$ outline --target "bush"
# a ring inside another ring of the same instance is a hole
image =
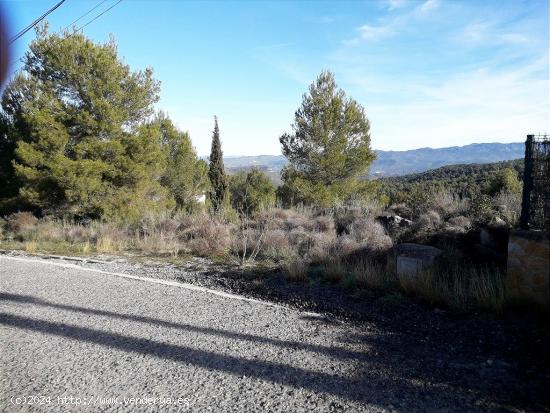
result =
[[[439,192],[434,198],[432,202],[431,208],[438,213],[443,217],[447,218],[458,215],[463,214],[467,212],[469,207],[469,202],[466,198],[462,198],[448,191],[443,190]]]
[[[32,213],[28,212],[19,212],[9,215],[6,219],[7,224],[6,226],[8,230],[16,234],[25,233],[34,229],[37,225],[39,221]]]
[[[334,232],[335,230],[335,223],[333,217],[326,215],[321,215],[316,217],[314,221],[315,230],[319,232]]]
[[[336,240],[336,234],[332,232],[320,232],[311,234],[309,250],[308,249],[307,256],[314,262],[320,262],[324,261],[330,257],[334,253]]]
[[[522,192],[522,184],[518,177],[518,173],[514,169],[510,168],[504,168],[493,175],[488,185],[487,194],[494,196],[502,192],[509,192],[519,194]]]
[[[470,205],[470,208],[468,214],[472,221],[476,223],[485,223],[489,222],[493,215],[492,199],[488,195],[480,193],[477,193],[473,195]]]
[[[421,215],[415,223],[415,228],[418,232],[422,233],[429,232],[433,232],[440,228],[441,224],[442,224],[442,220],[440,216],[436,211],[431,210]]]
[[[460,215],[455,217],[450,218],[445,224],[445,231],[453,233],[465,233],[471,226],[471,220],[464,216]]]
[[[233,234],[236,230],[235,226],[229,223],[221,222],[214,218],[205,215],[196,217],[186,224],[190,225],[180,230],[188,248],[191,252],[200,256],[221,255],[228,253],[230,249],[233,237]]]
[[[412,210],[405,203],[401,203],[399,204],[395,204],[390,206],[387,210],[391,215],[395,215],[399,216],[403,218],[412,219]]]
[[[238,211],[247,214],[253,214],[261,210],[271,207],[275,204],[275,188],[267,176],[267,175],[258,169],[254,169],[249,172],[242,171],[230,177],[229,182],[229,188],[231,196],[231,202],[234,208]]]
[[[494,204],[498,212],[498,214],[509,226],[513,227],[518,225],[521,212],[521,208],[522,202],[521,193],[516,192],[512,191],[501,191],[494,200]]]
[[[374,220],[362,217],[352,222],[349,229],[349,233],[361,247],[371,252],[377,252],[389,249],[393,244],[392,240],[386,233],[382,225]]]
[[[287,249],[290,245],[289,239],[286,232],[280,229],[269,229],[265,231],[263,243],[266,249],[276,250],[280,250]]]

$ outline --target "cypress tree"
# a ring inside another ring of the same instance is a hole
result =
[[[217,119],[215,116],[215,124],[213,133],[211,151],[208,175],[211,183],[211,187],[210,198],[215,212],[218,212],[223,204],[226,196],[227,185],[223,161],[223,156],[219,134],[219,129]]]

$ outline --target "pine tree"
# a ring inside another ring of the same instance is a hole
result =
[[[369,188],[369,183],[361,179],[375,158],[375,154],[370,147],[370,124],[361,105],[351,98],[347,98],[343,90],[339,89],[331,72],[323,72],[309,88],[309,93],[304,95],[301,107],[296,111],[292,134],[284,134],[280,138],[283,153],[290,162],[283,172],[284,185],[278,193],[283,194],[297,202],[312,204],[329,205],[356,197],[361,197]]]
[[[152,127],[158,127],[161,132],[161,144],[167,160],[167,164],[166,169],[161,179],[161,183],[166,187],[174,198],[176,202],[177,207],[181,209],[190,209],[194,207],[196,203],[196,197],[202,195],[208,187],[208,180],[207,176],[208,166],[206,162],[198,158],[188,133],[180,131],[172,122],[168,116],[161,112],[156,117],[152,123]]]
[[[214,211],[219,212],[226,198],[227,185],[223,161],[223,155],[221,147],[217,117],[215,117],[215,124],[213,133],[211,150],[208,176],[210,180],[211,186],[210,198]]]
[[[37,35],[25,57],[23,70],[7,87],[2,98],[2,108],[11,125],[16,131],[14,141],[16,145],[14,167],[21,186],[19,193],[22,199],[46,213],[63,214],[70,213],[78,216],[131,218],[149,210],[166,207],[173,203],[166,189],[159,183],[167,164],[160,143],[160,131],[147,125],[147,120],[154,110],[153,104],[158,100],[159,84],[152,78],[152,70],[133,72],[118,59],[114,39],[104,44],[95,43],[80,33],[49,34],[46,27],[37,29]]]

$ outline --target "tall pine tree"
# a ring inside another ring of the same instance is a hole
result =
[[[174,203],[167,192],[159,183],[167,163],[160,144],[160,130],[146,126],[147,120],[154,110],[154,104],[158,100],[159,84],[152,76],[151,69],[134,72],[118,58],[116,46],[113,40],[105,44],[95,43],[80,33],[49,34],[44,26],[37,30],[37,36],[24,58],[23,72],[17,75],[5,89],[2,101],[3,119],[8,122],[10,146],[16,145],[13,163],[17,179],[20,183],[19,194],[23,201],[47,213],[97,217],[135,217],[147,210],[163,209]]]
[[[376,155],[370,146],[370,124],[361,105],[354,100],[347,97],[343,90],[338,87],[331,72],[322,72],[316,80],[309,88],[309,93],[304,94],[302,103],[295,114],[292,134],[285,133],[280,138],[283,153],[289,161],[282,174],[284,184],[279,191],[280,197],[294,200],[299,203],[328,206],[355,198],[365,196],[370,189],[371,184],[363,178]]]
[[[223,155],[221,147],[217,117],[215,117],[215,123],[212,140],[209,169],[208,174],[211,184],[210,200],[211,200],[214,211],[219,212],[226,197],[227,185],[223,161]]]

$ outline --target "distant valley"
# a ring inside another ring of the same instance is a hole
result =
[[[511,143],[507,144],[497,143],[481,143],[443,148],[422,148],[404,151],[387,151],[377,150],[377,159],[370,168],[369,175],[372,178],[398,176],[421,172],[449,165],[477,163],[478,164],[512,160],[524,157],[524,143]],[[229,156],[224,158],[225,166],[230,173],[255,168],[259,168],[268,174],[276,183],[279,179],[279,173],[286,163],[286,158],[281,155],[261,155],[257,156]]]

